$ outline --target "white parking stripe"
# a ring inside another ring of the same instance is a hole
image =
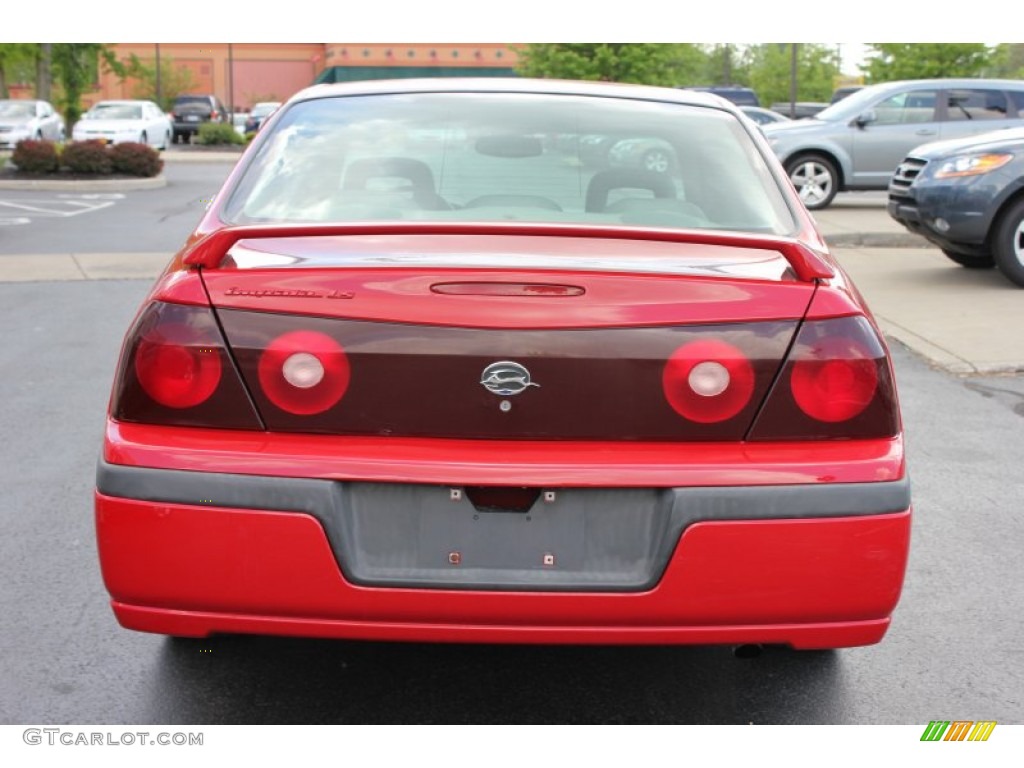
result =
[[[114,200],[91,201],[87,202],[76,200],[42,201],[7,200],[0,200],[0,215],[3,208],[14,209],[19,212],[27,212],[33,214],[37,217],[57,217],[66,218],[92,211],[100,210],[116,204]],[[55,207],[45,207],[48,203],[52,203]]]

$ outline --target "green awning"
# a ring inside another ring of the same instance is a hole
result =
[[[502,67],[455,67],[433,66],[334,66],[325,69],[316,77],[314,84],[334,83],[382,79],[426,78],[446,77],[516,77],[514,68]]]

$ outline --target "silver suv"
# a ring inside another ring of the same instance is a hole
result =
[[[763,131],[808,208],[814,211],[827,207],[840,190],[885,190],[895,169],[912,148],[928,142],[965,137],[970,135],[1024,124],[1024,80],[935,79],[884,83],[867,87],[820,112],[812,119],[763,126]]]

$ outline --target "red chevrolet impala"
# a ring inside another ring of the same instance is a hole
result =
[[[900,414],[888,350],[860,296],[832,257],[761,135],[735,108],[714,96],[689,91],[597,83],[490,79],[375,82],[308,88],[270,118],[191,236],[152,289],[127,333],[115,378],[97,478],[96,519],[103,576],[118,620],[127,628],[179,636],[249,633],[398,640],[563,643],[768,643],[820,649],[879,642],[899,598],[907,558],[911,511]]]

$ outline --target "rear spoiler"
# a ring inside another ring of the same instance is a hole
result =
[[[788,261],[799,279],[806,282],[834,277],[835,272],[820,254],[802,242],[789,238],[711,230],[677,230],[524,223],[448,222],[360,222],[355,223],[253,225],[227,227],[210,233],[191,246],[183,256],[184,264],[195,267],[217,268],[231,248],[239,241],[249,239],[383,235],[395,234],[487,236],[500,235],[617,239],[669,242],[778,251]]]

